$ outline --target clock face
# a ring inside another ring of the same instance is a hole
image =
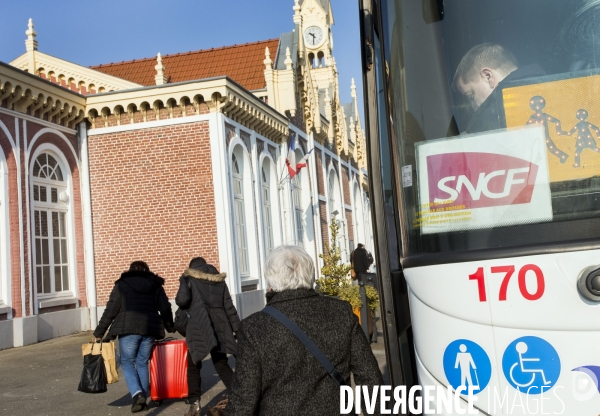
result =
[[[314,47],[322,43],[324,37],[323,32],[321,28],[317,26],[311,26],[305,30],[304,35],[304,40],[306,45],[310,47],[310,46]]]

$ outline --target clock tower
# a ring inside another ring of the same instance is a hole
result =
[[[333,23],[333,17],[330,0],[296,0],[294,8],[295,13],[294,20],[297,26],[301,38],[300,53],[304,55],[304,59],[308,60],[313,68],[324,68],[332,65],[332,52],[333,46],[331,30]]]
[[[338,121],[340,103],[339,98],[338,73],[335,61],[332,55],[333,47],[333,40],[331,28],[334,23],[330,0],[295,0],[294,11],[294,21],[298,35],[298,56],[302,69],[299,74],[301,83],[305,91],[303,106],[305,110],[305,115],[313,116],[307,119],[309,128],[314,128],[317,140],[334,148],[338,154],[344,153],[344,146],[340,134],[342,127]],[[324,116],[327,122],[322,124],[320,115]]]

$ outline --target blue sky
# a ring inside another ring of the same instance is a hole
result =
[[[281,33],[293,30],[293,0],[170,0],[166,1],[148,0],[63,0],[48,2],[37,0],[0,0],[3,22],[0,26],[0,61],[9,62],[26,51],[24,43],[28,18],[33,18],[40,51],[84,66],[155,56],[158,52],[168,54],[256,41],[278,37]],[[350,102],[350,78],[355,78],[359,95],[359,105],[362,105],[362,80],[360,60],[360,40],[358,21],[358,0],[332,0],[335,23],[333,28],[334,44],[334,54],[340,74],[340,93],[343,102]]]

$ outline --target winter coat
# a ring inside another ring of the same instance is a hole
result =
[[[353,253],[353,266],[354,270],[357,274],[368,271],[371,263],[369,257],[367,250],[363,247],[359,248],[356,248]]]
[[[233,332],[237,332],[240,321],[233,303],[227,286],[225,282],[226,273],[219,273],[212,265],[206,265],[196,268],[190,268],[186,270],[180,279],[180,285],[176,298],[176,303],[180,308],[188,310],[189,315],[186,336],[187,345],[193,360],[196,363],[202,361],[213,348],[227,354],[237,354],[237,345]]]
[[[226,412],[226,416],[274,415],[340,415],[340,388],[325,369],[288,328],[266,313],[258,312],[243,320],[238,335],[238,352],[235,371]],[[320,295],[312,289],[298,289],[268,294],[268,304],[284,313],[304,331],[331,361],[349,385],[351,372],[357,385],[375,386],[383,384],[382,374],[368,342],[349,303],[335,298]]]
[[[496,87],[491,94],[481,105],[474,114],[466,129],[466,133],[476,133],[506,128],[502,90],[505,87],[511,82],[545,75],[544,70],[536,63],[531,65],[527,65],[517,69],[504,78]]]
[[[101,319],[94,333],[94,337],[101,338],[110,325],[109,335],[113,338],[119,335],[126,335],[131,334],[152,336],[158,339],[165,337],[165,327],[171,331],[173,327],[173,317],[170,304],[163,288],[165,280],[151,272],[129,271],[122,274],[120,278],[116,281]]]

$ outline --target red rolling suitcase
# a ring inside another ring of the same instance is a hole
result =
[[[184,339],[178,340],[168,340],[158,341],[155,345],[151,358],[150,365],[150,387],[151,399],[155,402],[160,405],[164,399],[178,399],[187,398],[188,394],[187,375],[187,345]]]

